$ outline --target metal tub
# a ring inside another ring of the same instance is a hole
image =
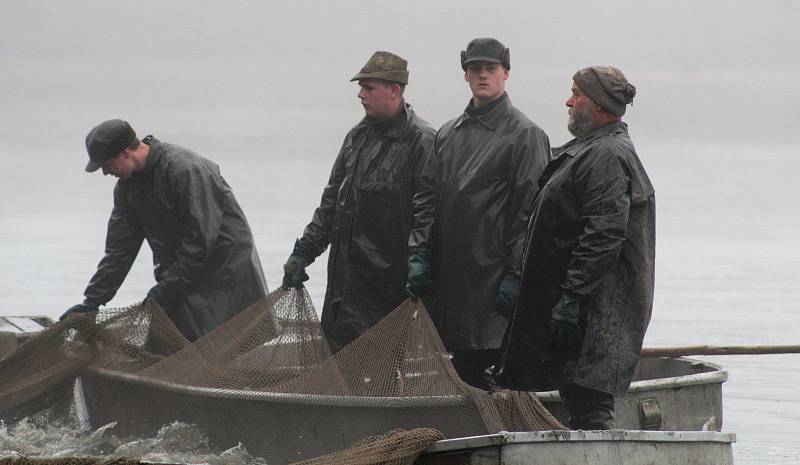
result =
[[[668,432],[612,430],[608,431],[554,431],[498,434],[439,441],[424,452],[414,465],[733,465],[732,444],[736,439],[734,434],[714,432]]]

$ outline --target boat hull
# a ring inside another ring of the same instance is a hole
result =
[[[119,435],[142,436],[152,435],[162,426],[177,420],[195,424],[204,429],[213,444],[221,449],[231,447],[241,442],[254,454],[276,463],[285,463],[313,457],[350,447],[356,440],[400,428],[408,429],[424,425],[424,419],[435,419],[435,424],[447,438],[483,435],[483,425],[470,423],[463,418],[452,418],[453,407],[466,407],[467,401],[457,396],[406,398],[382,398],[304,395],[204,388],[159,381],[116,371],[92,368],[80,377],[90,424],[96,428],[116,420],[115,432]],[[652,429],[688,430],[717,429],[721,426],[721,385],[728,375],[717,366],[688,359],[644,359],[638,375],[643,378],[632,385],[630,396],[617,401],[618,428],[640,430],[645,423]],[[552,411],[566,421],[565,414],[556,393],[540,393],[540,397]]]
[[[201,388],[157,381],[129,374],[103,369],[89,369],[79,378],[91,426],[96,428],[117,421],[114,431],[116,435],[142,437],[152,436],[161,426],[177,421],[198,425],[216,448],[225,449],[243,443],[250,453],[265,458],[268,463],[290,463],[349,448],[357,441],[369,436],[381,435],[398,428],[412,429],[431,422],[447,437],[461,437],[482,434],[486,430],[476,414],[469,419],[452,415],[455,409],[467,409],[470,402],[459,396],[396,398],[308,395]]]

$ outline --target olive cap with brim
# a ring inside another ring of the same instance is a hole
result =
[[[469,42],[466,49],[461,52],[461,63],[462,69],[466,71],[467,67],[471,64],[480,62],[501,64],[508,70],[510,70],[510,50],[498,40],[493,38],[476,38]]]
[[[103,122],[94,127],[86,136],[86,148],[90,159],[85,168],[86,172],[93,172],[101,168],[106,161],[117,156],[135,140],[136,136],[135,132],[127,122],[120,119],[112,119]]]
[[[407,69],[407,61],[404,59],[392,53],[384,51],[377,51],[371,57],[361,70],[349,81],[356,81],[364,79],[380,79],[405,85],[408,84],[409,73]]]

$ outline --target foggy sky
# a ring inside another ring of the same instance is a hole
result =
[[[798,143],[800,62],[796,46],[800,41],[800,2],[787,0],[762,2],[696,1],[533,2],[409,1],[277,1],[209,1],[3,1],[0,5],[0,59],[5,102],[0,110],[0,138],[32,137],[45,126],[52,136],[73,137],[78,148],[87,129],[101,119],[119,116],[147,125],[207,139],[258,133],[265,144],[277,144],[284,150],[294,150],[308,127],[335,140],[362,115],[350,78],[376,49],[390,50],[408,59],[412,77],[407,96],[422,116],[437,127],[463,110],[469,95],[458,60],[459,52],[472,37],[495,36],[511,48],[512,68],[508,89],[514,103],[548,132],[555,146],[568,140],[564,105],[573,71],[593,63],[618,65],[639,90],[628,117],[635,140],[760,145]],[[322,106],[343,115],[341,121],[331,121],[314,110]]]

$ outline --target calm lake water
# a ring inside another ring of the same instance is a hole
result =
[[[800,325],[800,247],[797,242],[800,225],[800,187],[795,178],[800,169],[800,158],[795,148],[709,145],[655,141],[639,138],[633,123],[630,132],[656,189],[658,220],[656,301],[645,346],[712,344],[797,344]],[[0,211],[0,315],[42,314],[56,318],[69,306],[81,300],[84,287],[101,258],[114,178],[83,173],[82,130],[66,146],[54,138],[0,139],[0,155],[4,165]],[[317,204],[344,131],[355,119],[334,124],[339,134],[327,127],[324,136],[309,134],[302,145],[285,141],[266,145],[261,138],[246,134],[228,140],[190,132],[155,133],[164,140],[190,147],[217,161],[250,220],[270,288],[280,284],[282,265]],[[734,450],[736,464],[796,464],[800,462],[800,389],[799,355],[704,357],[727,368],[731,377],[724,387],[724,431],[738,434]],[[151,256],[145,245],[133,269],[111,306],[122,306],[141,300],[152,284]],[[319,309],[324,295],[326,255],[309,268],[309,289]]]

